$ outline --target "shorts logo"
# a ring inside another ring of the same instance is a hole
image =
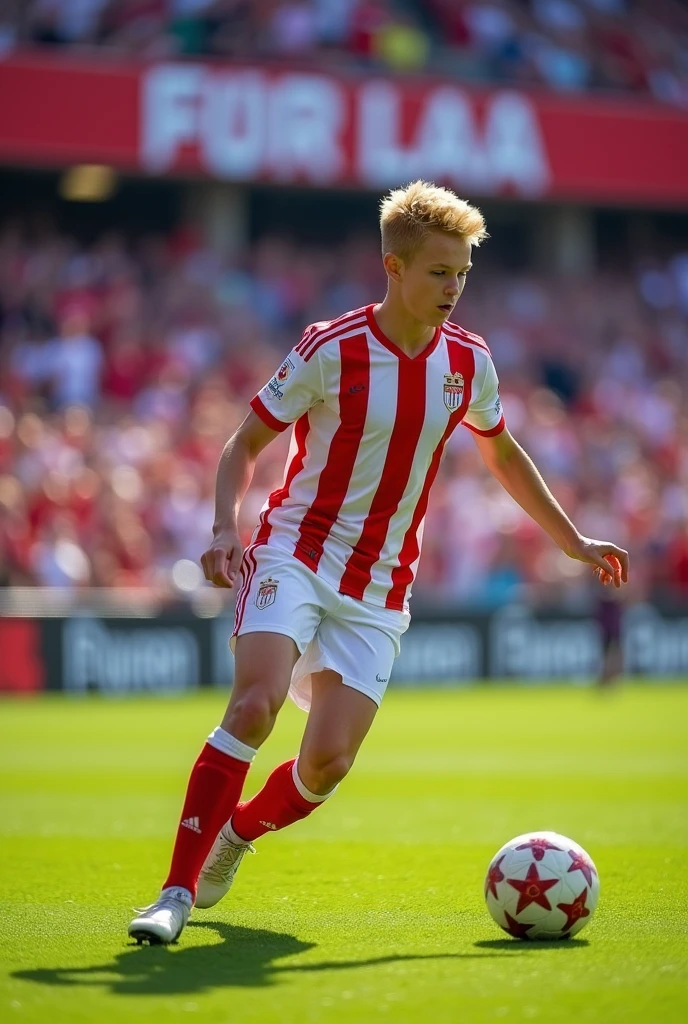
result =
[[[279,581],[269,577],[260,583],[256,597],[255,604],[258,609],[263,609],[273,604],[275,600]]]
[[[376,674],[376,681],[380,683],[386,683],[388,682],[388,678],[381,678],[379,674]]]
[[[444,403],[449,412],[452,413],[458,409],[462,403],[464,391],[464,378],[462,374],[458,373],[448,373],[444,375]]]

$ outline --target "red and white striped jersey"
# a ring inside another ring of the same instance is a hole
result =
[[[251,407],[269,427],[280,432],[295,422],[283,486],[272,493],[263,508],[252,542],[257,545],[266,543],[288,552],[329,582],[338,591],[371,604],[399,610],[406,609],[419,558],[428,497],[447,440],[459,422],[485,436],[497,435],[504,427],[497,377],[489,351],[482,339],[449,322],[437,329],[431,342],[416,358],[410,358],[381,332],[370,305],[330,321],[312,324],[270,381],[251,402]]]

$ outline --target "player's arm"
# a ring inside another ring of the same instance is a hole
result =
[[[242,558],[242,548],[237,525],[238,510],[253,476],[256,460],[260,452],[280,433],[268,426],[252,409],[224,447],[219,462],[216,481],[215,516],[213,527],[213,542],[200,558],[206,579],[220,587],[232,588]]]
[[[242,549],[237,526],[238,509],[252,479],[256,460],[261,451],[277,436],[323,399],[323,376],[315,324],[306,329],[300,342],[289,354],[275,374],[250,402],[251,411],[224,448],[218,467],[216,487],[216,508],[212,543],[200,560],[207,580],[228,589],[233,586],[242,559]]]
[[[581,535],[554,497],[531,459],[505,427],[495,436],[473,435],[484,462],[492,474],[521,507],[545,530],[559,547],[570,557],[592,565],[598,570],[601,581],[619,587],[628,580],[629,557],[627,551],[609,542],[594,540]]]

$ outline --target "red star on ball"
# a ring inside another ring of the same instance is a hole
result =
[[[514,919],[509,913],[505,911],[505,916],[508,924],[500,926],[515,938],[528,939],[527,931],[535,925],[533,924],[524,924]]]
[[[561,848],[551,843],[547,839],[536,837],[515,848],[519,851],[527,849],[532,849],[534,859],[541,862],[547,850],[561,851]]]
[[[567,904],[561,903],[557,904],[557,908],[563,911],[567,917],[566,925],[562,928],[562,932],[566,932],[579,920],[590,915],[590,911],[585,905],[588,892],[587,886],[571,904]]]
[[[506,855],[502,855],[500,858],[490,865],[486,879],[485,886],[485,897],[490,891],[496,900],[498,897],[496,886],[498,882],[504,881],[505,877],[504,873],[500,870],[500,865]]]
[[[536,864],[532,863],[529,868],[525,879],[507,879],[508,884],[520,892],[516,913],[519,914],[531,904],[535,903],[547,910],[553,909],[545,892],[557,884],[558,879],[544,879],[540,878]]]
[[[594,866],[588,857],[584,853],[573,850],[568,851],[573,863],[569,868],[568,873],[578,870],[582,872],[588,885],[591,886],[593,873],[596,873]]]

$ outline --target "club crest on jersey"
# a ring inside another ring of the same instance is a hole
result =
[[[260,583],[256,597],[255,604],[258,609],[262,609],[266,608],[274,603],[279,583],[279,581],[269,577]]]
[[[444,375],[444,404],[451,414],[455,412],[461,405],[463,399],[464,389],[464,379],[462,373],[448,373]]]

